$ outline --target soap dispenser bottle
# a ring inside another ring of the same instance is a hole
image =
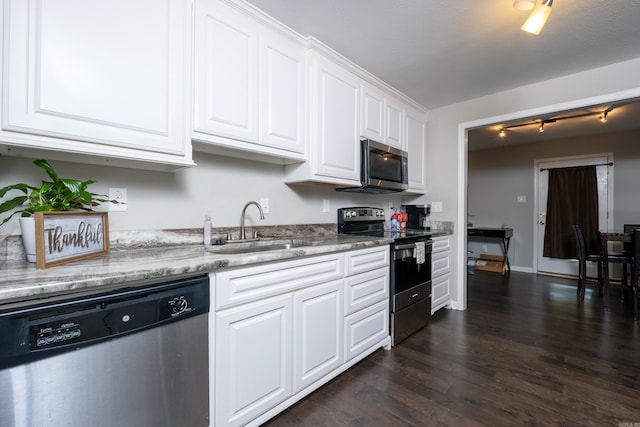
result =
[[[207,215],[208,216],[205,216],[203,237],[203,241],[204,245],[211,245],[211,234],[212,224],[211,217]]]

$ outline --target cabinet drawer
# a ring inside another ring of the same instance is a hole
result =
[[[387,266],[379,269],[353,276],[345,279],[345,314],[350,314],[380,301],[388,301],[389,297],[389,270]]]
[[[345,275],[349,276],[360,273],[383,267],[389,267],[390,263],[390,250],[388,245],[374,247],[348,252],[346,255],[346,270]]]
[[[450,251],[445,251],[447,252],[435,253],[432,254],[432,278],[440,276],[444,274],[450,273]]]
[[[449,251],[451,248],[450,243],[450,239],[447,235],[447,237],[438,237],[432,238],[433,242],[433,246],[432,249],[434,253],[442,251]]]
[[[215,289],[215,310],[243,303],[326,282],[343,277],[344,271],[343,254],[331,254],[315,257],[305,258],[289,261],[251,267],[242,268],[216,273],[212,276]]]
[[[357,356],[367,349],[389,336],[389,301],[382,301],[374,305],[364,309],[345,318],[345,362]]]

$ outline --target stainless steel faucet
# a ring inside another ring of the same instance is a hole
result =
[[[264,221],[264,213],[260,204],[254,201],[249,201],[244,207],[242,211],[241,217],[240,232],[240,240],[248,240],[246,239],[245,230],[245,214],[248,207],[249,206],[253,204],[254,205],[258,208],[260,215],[260,219]]]

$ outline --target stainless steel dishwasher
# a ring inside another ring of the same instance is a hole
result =
[[[18,304],[0,309],[0,427],[63,426],[147,427],[204,426],[209,425],[208,358],[208,343],[209,280],[206,276],[141,285],[101,294],[52,299],[45,303]]]

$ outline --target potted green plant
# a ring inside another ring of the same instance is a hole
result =
[[[78,210],[92,211],[94,207],[106,202],[119,203],[115,200],[108,200],[107,196],[94,193],[88,191],[88,186],[96,181],[90,180],[83,181],[75,179],[60,178],[50,164],[45,160],[34,160],[34,164],[46,172],[52,181],[42,181],[39,187],[21,183],[13,184],[0,188],[0,201],[10,191],[17,191],[23,193],[7,200],[0,204],[0,214],[13,211],[10,215],[0,222],[0,226],[6,223],[15,215],[20,214],[20,223],[25,250],[28,261],[35,262],[35,225],[33,216],[35,212],[65,211]]]

